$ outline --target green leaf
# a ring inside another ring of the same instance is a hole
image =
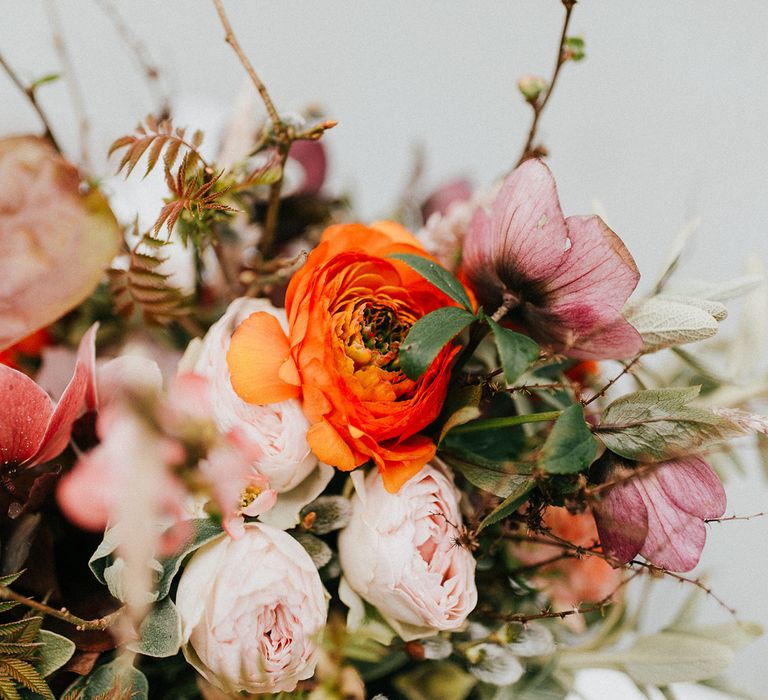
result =
[[[470,483],[477,487],[502,498],[506,498],[517,492],[520,487],[531,480],[529,475],[507,471],[508,465],[502,464],[494,465],[498,468],[476,464],[452,457],[444,457],[445,461],[452,467],[460,471]]]
[[[482,387],[478,385],[467,385],[450,392],[445,401],[439,418],[437,422],[442,425],[437,443],[440,444],[452,428],[480,417],[481,413],[479,406],[482,396]]]
[[[503,327],[492,319],[488,317],[487,321],[493,333],[495,342],[498,350],[506,382],[512,384],[539,356],[540,350],[538,344],[528,337],[524,335]]]
[[[546,472],[556,474],[570,474],[579,472],[588,468],[595,458],[597,450],[597,444],[584,418],[583,407],[579,404],[575,404],[564,410],[556,421],[543,446],[539,459],[539,466]]]
[[[698,387],[647,390],[636,392],[621,397],[609,405],[604,412],[596,432],[604,444],[613,452],[626,458],[646,462],[654,462],[690,454],[733,437],[743,434],[743,430],[726,418],[719,416],[704,408],[694,407],[687,405],[699,395]]]
[[[404,262],[441,291],[469,312],[473,311],[471,302],[463,285],[455,276],[446,269],[428,258],[412,254],[392,254],[391,257]]]
[[[51,73],[43,75],[39,78],[35,79],[29,86],[29,90],[34,91],[39,87],[45,84],[51,83],[57,81],[60,77],[60,73]]]
[[[574,36],[572,37],[566,37],[563,43],[563,48],[567,59],[576,62],[583,60],[585,57],[585,43],[583,38],[578,36]]]
[[[399,355],[401,368],[408,377],[415,380],[423,375],[443,348],[447,344],[460,332],[475,320],[475,316],[466,310],[455,307],[442,307],[419,319],[411,328],[407,336],[400,347]]]
[[[3,576],[0,577],[0,586],[7,587],[14,583],[26,570],[21,570],[21,571]]]
[[[763,635],[763,630],[761,626],[755,623],[737,621],[706,625],[688,625],[675,627],[674,631],[702,638],[709,639],[728,646],[734,651],[738,651],[747,646]]]
[[[54,697],[50,689],[38,670],[31,664],[21,659],[10,657],[0,658],[0,673],[11,678],[17,683],[47,700],[54,700]]]
[[[47,630],[41,630],[39,634],[42,644],[39,659],[34,663],[41,676],[46,677],[66,664],[74,654],[76,648],[74,643],[69,639],[63,636]]]
[[[394,682],[395,688],[408,700],[432,700],[437,697],[443,700],[463,700],[468,697],[473,688],[477,683],[476,679],[457,665],[448,661],[429,664],[419,664],[414,669],[395,677]]]
[[[528,477],[527,479],[518,483],[514,491],[487,516],[481,522],[477,529],[478,533],[487,527],[496,523],[514,513],[527,501],[529,492],[535,487],[536,481],[532,478]]]
[[[148,700],[148,685],[147,680],[143,673],[126,662],[126,657],[118,657],[113,661],[98,667],[90,674],[78,679],[68,687],[62,696],[62,700],[70,698],[80,700],[96,700],[116,690],[121,691],[117,697],[121,700],[129,698],[133,700]]]
[[[127,646],[131,650],[144,655],[159,658],[174,656],[179,651],[181,644],[181,621],[176,607],[171,598],[167,596],[154,605],[140,627],[139,640]]]

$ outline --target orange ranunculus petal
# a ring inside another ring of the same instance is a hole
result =
[[[383,452],[384,463],[380,468],[381,477],[386,490],[391,493],[397,493],[402,485],[421,470],[426,463],[433,458],[436,452],[436,447],[434,443],[424,436],[417,435]]]
[[[285,364],[291,365],[289,341],[278,321],[273,315],[262,311],[251,314],[234,332],[227,357],[233,389],[246,402],[258,404],[268,404],[299,397],[300,393],[299,387],[285,380],[299,377],[295,367],[284,369]]]
[[[325,420],[321,420],[310,427],[307,434],[307,440],[311,449],[320,460],[343,471],[350,471],[359,466],[356,462],[354,454],[348,445],[331,424]]]

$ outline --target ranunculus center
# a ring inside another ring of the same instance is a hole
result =
[[[351,313],[347,323],[345,343],[346,354],[354,361],[356,369],[372,365],[387,371],[399,372],[399,348],[411,325],[410,319],[405,321],[399,316],[396,309],[388,304],[371,301],[364,301],[355,307]]]

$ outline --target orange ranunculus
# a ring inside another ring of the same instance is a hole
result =
[[[254,313],[235,330],[227,357],[234,389],[246,402],[262,404],[300,397],[311,424],[307,440],[319,459],[347,472],[373,459],[388,491],[394,492],[436,454],[434,442],[418,433],[438,416],[445,398],[452,360],[458,349],[450,345],[443,349],[424,375],[415,382],[399,371],[398,347],[413,323],[429,312],[454,303],[403,262],[387,257],[397,252],[427,256],[421,244],[401,226],[385,221],[370,228],[356,224],[332,226],[324,232],[320,243],[292,279],[287,291],[286,307],[289,330],[287,337],[276,318],[264,312]]]

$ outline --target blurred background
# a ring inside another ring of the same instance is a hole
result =
[[[768,79],[765,65],[768,7],[762,0],[725,3],[712,0],[580,1],[574,11],[570,34],[585,37],[587,59],[565,65],[539,128],[540,140],[547,146],[566,215],[598,210],[632,250],[649,289],[676,233],[695,218],[702,222],[681,267],[680,277],[721,280],[740,275],[750,254],[768,263]],[[320,3],[229,0],[225,4],[239,38],[281,112],[298,111],[313,103],[340,123],[325,139],[332,160],[328,190],[349,193],[361,220],[377,218],[393,212],[407,187],[418,147],[425,156],[420,195],[459,175],[479,186],[487,185],[515,164],[530,125],[530,109],[516,90],[516,79],[526,72],[549,77],[553,66],[563,11],[559,0],[524,0],[481,2],[388,0],[387,4],[349,0]],[[211,142],[225,124],[245,83],[242,67],[227,46],[212,3],[204,0],[123,0],[113,4],[160,72],[153,88],[109,16],[107,0],[1,0],[0,52],[26,82],[64,70],[51,37],[63,37],[84,96],[84,107],[91,125],[89,147],[96,174],[112,174],[115,165],[106,163],[106,148],[168,97],[181,124],[208,130]],[[768,518],[712,525],[700,570],[714,590],[744,618],[768,625]],[[41,86],[39,95],[62,145],[78,158],[78,120],[64,80]],[[768,510],[768,484],[755,459],[746,457],[746,472],[728,480],[729,513],[743,515]],[[764,638],[740,654],[730,677],[758,697],[768,697],[768,641]],[[0,74],[0,134],[38,130],[36,116],[5,76]],[[585,698],[633,697],[608,674],[586,674],[582,682]],[[674,584],[655,597],[648,612],[649,626],[666,618],[687,592]],[[718,621],[725,615],[711,599],[704,607],[704,618]],[[736,321],[730,318],[721,332],[733,330]]]

